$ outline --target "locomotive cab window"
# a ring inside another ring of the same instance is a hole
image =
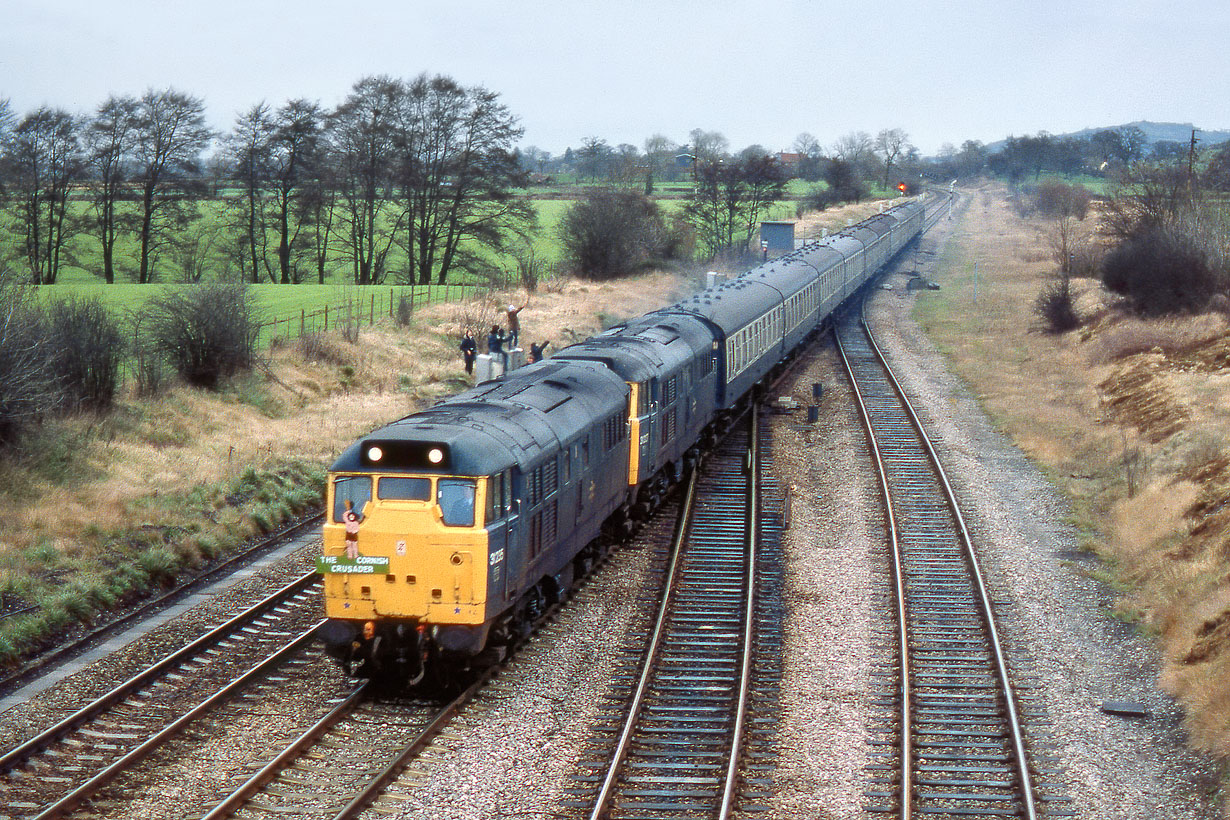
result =
[[[372,495],[372,480],[370,476],[343,476],[335,479],[333,485],[334,500],[332,513],[334,523],[342,523],[342,517],[346,509],[345,502],[350,500],[355,511],[361,518],[364,514],[365,508]]]
[[[437,484],[437,502],[442,514],[442,521],[446,526],[463,527],[472,527],[475,522],[475,501],[476,483],[475,479],[441,478]]]
[[[390,477],[386,476],[378,478],[377,485],[377,496],[382,500],[431,501],[431,479],[423,477],[416,478],[408,477]]]

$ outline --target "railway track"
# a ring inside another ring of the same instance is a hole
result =
[[[597,747],[575,776],[567,805],[592,818],[729,817],[740,799],[754,799],[756,768],[765,764],[773,718],[764,716],[764,705],[775,701],[775,659],[780,648],[780,624],[757,593],[761,528],[767,525],[775,545],[781,518],[760,514],[759,432],[752,412],[749,432],[735,432],[690,479],[676,529],[673,557],[655,622],[636,638],[628,671],[609,707]]]
[[[209,713],[243,694],[248,688],[296,656],[309,651],[318,621],[319,580],[314,572],[305,575],[150,666],[42,732],[0,755],[0,813],[13,817],[49,818],[66,816]]]
[[[1066,799],[1042,779],[1044,758],[1029,754],[1021,691],[1011,671],[976,552],[956,498],[928,437],[875,343],[863,316],[850,313],[837,322],[834,333],[864,420],[886,506],[896,614],[896,662],[888,672],[885,694],[877,703],[883,714],[882,724],[874,728],[879,760],[871,766],[867,812],[905,818],[1067,817]],[[1041,716],[1031,716],[1030,730],[1042,724]]]
[[[373,804],[390,812],[404,796],[397,790],[386,791],[406,766],[486,683],[495,668],[479,676],[472,684],[443,705],[433,698],[381,696],[370,683],[360,684],[316,722],[204,814],[204,820],[218,820],[229,817],[267,817],[274,814],[341,819],[356,817]]]

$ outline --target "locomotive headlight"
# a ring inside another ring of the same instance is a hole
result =
[[[369,462],[376,463],[382,459],[384,454],[381,448],[377,446],[373,446],[368,449],[367,455]]]
[[[443,461],[444,455],[443,451],[439,448],[432,448],[428,453],[428,460],[433,464],[439,464]]]

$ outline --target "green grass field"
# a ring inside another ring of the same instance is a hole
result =
[[[352,284],[351,265],[341,254],[333,254],[325,284],[315,284],[315,277],[293,287],[269,283],[254,285],[261,321],[281,323],[262,332],[262,343],[275,335],[296,337],[301,330],[323,329],[328,309],[330,324],[336,323],[340,309],[366,318],[391,315],[400,297],[412,294],[416,305],[460,297],[458,285],[479,286],[517,282],[515,257],[484,249],[479,252],[492,275],[484,277],[459,269],[449,273],[449,287],[400,285],[406,278],[406,253],[394,247],[385,265],[388,271],[384,285],[361,289]],[[77,297],[100,300],[109,310],[124,316],[138,316],[148,300],[183,280],[182,268],[165,254],[154,261],[154,282],[146,285],[134,284],[139,248],[135,235],[122,235],[116,251],[117,283],[108,286],[101,279],[101,248],[96,238],[86,231],[73,238],[56,284],[40,291],[42,298]],[[236,264],[223,257],[219,249],[223,241],[234,241],[232,205],[222,200],[208,200],[197,205],[199,217],[193,232],[213,244],[203,278],[212,282],[235,276]],[[569,186],[572,196],[547,195],[531,200],[537,214],[537,225],[529,240],[536,257],[550,268],[563,257],[558,228],[564,216],[587,186]],[[762,220],[790,220],[796,218],[797,197],[817,184],[792,179],[786,198],[770,206]],[[687,181],[658,185],[658,203],[668,215],[682,210],[691,185]],[[18,268],[16,237],[0,235],[0,262],[9,257]],[[82,202],[75,204],[76,217],[89,220],[90,206]],[[523,250],[519,242],[514,242],[511,253]],[[270,256],[276,240],[270,235]]]

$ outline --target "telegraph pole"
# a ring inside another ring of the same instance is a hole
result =
[[[1192,129],[1189,151],[1188,185],[1189,191],[1189,196],[1194,195],[1194,167],[1196,155],[1196,145],[1198,141],[1196,134],[1196,129]]]

